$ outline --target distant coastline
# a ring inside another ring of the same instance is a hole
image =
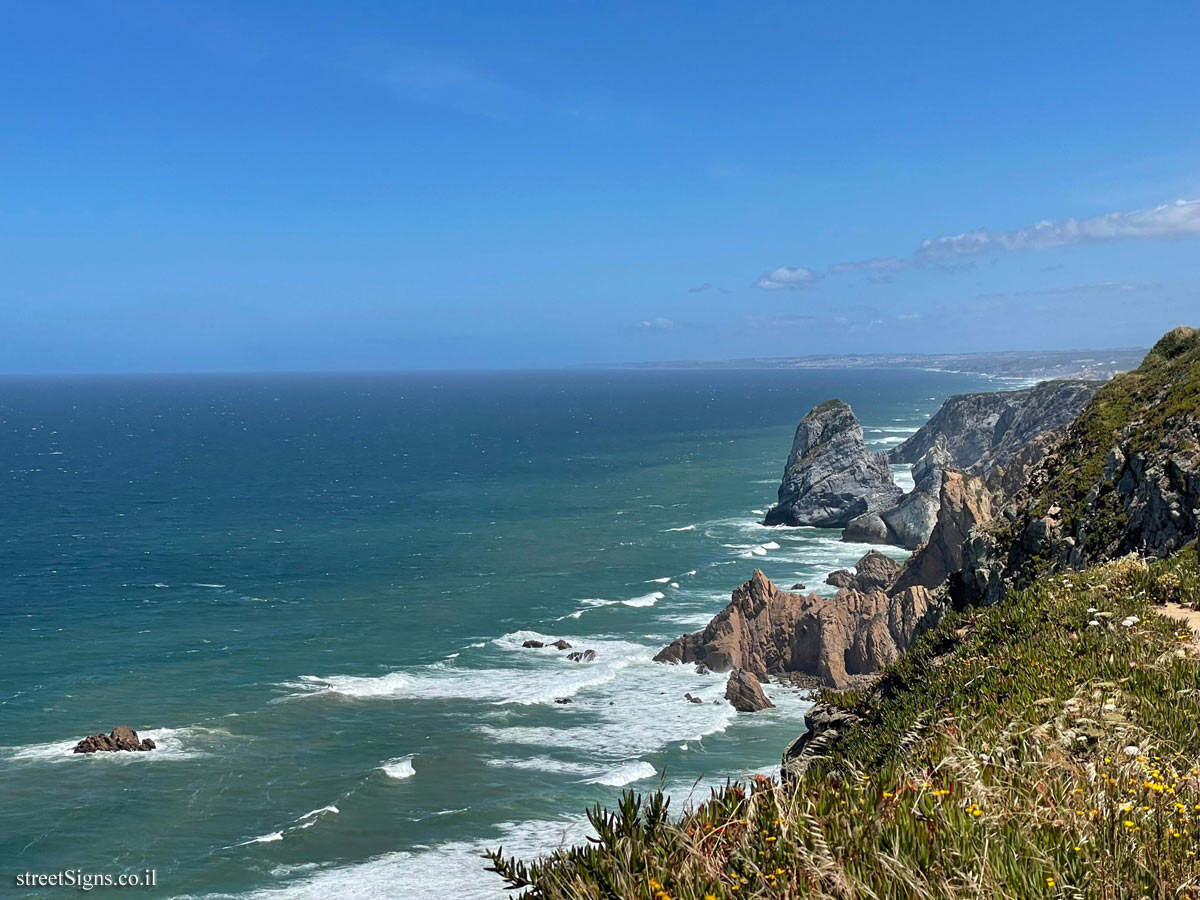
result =
[[[1072,378],[1106,380],[1121,372],[1132,370],[1139,365],[1147,350],[1143,348],[1117,348],[1098,350],[1039,351],[1011,351],[956,354],[863,354],[765,358],[745,358],[729,360],[699,361],[684,360],[619,364],[615,368],[636,369],[834,369],[857,368],[913,368],[952,373],[971,373],[1001,378],[1042,380]]]

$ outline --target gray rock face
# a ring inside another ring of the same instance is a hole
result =
[[[751,673],[739,668],[732,671],[727,682],[725,697],[738,712],[754,712],[775,706],[765,695],[758,679]]]
[[[849,712],[832,707],[824,703],[816,703],[805,715],[806,731],[786,747],[783,754],[781,771],[784,781],[794,781],[800,778],[816,761],[830,753],[846,732],[859,722],[859,717]]]
[[[917,463],[932,449],[939,436],[944,438],[949,466],[978,474],[1007,463],[1020,449],[1043,432],[1058,428],[1073,421],[1099,388],[1102,382],[1088,381],[1048,381],[1023,390],[956,395],[947,399],[940,410],[919,431],[887,454],[891,463]]]
[[[893,506],[904,493],[894,483],[888,463],[882,455],[869,452],[864,444],[862,428],[848,405],[838,400],[831,400],[811,410],[799,423],[778,494],[778,502],[766,514],[763,524],[844,528],[856,517]]]
[[[957,395],[949,398],[930,421],[901,445],[886,454],[890,463],[912,463],[915,487],[894,506],[878,513],[888,532],[887,541],[915,550],[930,539],[937,520],[943,471],[953,469],[994,478],[993,492],[1013,494],[1024,484],[1037,461],[1044,457],[1067,423],[1072,422],[1101,385],[1094,381],[1054,381],[1017,391]]]

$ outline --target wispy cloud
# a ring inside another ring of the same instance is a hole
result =
[[[712,289],[713,285],[707,282],[687,289],[689,293],[701,293]]]
[[[1091,217],[1047,220],[1019,229],[998,232],[983,228],[957,234],[923,239],[910,257],[882,256],[832,264],[826,270],[833,275],[867,274],[872,281],[886,283],[893,274],[913,269],[934,267],[952,269],[972,265],[964,259],[984,254],[1043,250],[1074,245],[1100,243],[1123,240],[1162,240],[1200,236],[1200,200],[1179,200],[1147,209],[1113,212]],[[763,274],[756,287],[770,290],[812,288],[823,275],[804,267],[785,266]],[[1060,266],[1047,266],[1042,271],[1052,271]]]
[[[822,276],[813,270],[804,267],[792,266],[783,266],[764,273],[754,285],[759,288],[765,290],[804,290],[813,287]]]
[[[1115,212],[1088,218],[1070,218],[1053,221],[1043,221],[1031,226],[1010,231],[995,232],[985,229],[923,240],[914,254],[914,260],[921,261],[999,251],[1040,250],[1072,245],[1130,239],[1164,239],[1200,235],[1200,201],[1180,201],[1147,209]]]

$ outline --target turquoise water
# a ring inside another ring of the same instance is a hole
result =
[[[138,896],[503,897],[477,855],[491,845],[529,854],[584,835],[583,808],[613,801],[623,787],[669,789],[675,809],[727,778],[774,768],[784,745],[802,729],[805,695],[771,685],[778,709],[740,716],[722,703],[724,679],[649,661],[670,638],[703,625],[756,566],[785,587],[799,580],[813,587],[866,550],[817,529],[767,529],[756,524],[775,492],[796,422],[808,408],[834,395],[853,404],[876,450],[898,443],[953,393],[990,387],[983,377],[924,372],[858,371],[608,372],[5,380],[0,383],[0,435],[3,532],[0,607],[0,854],[6,890],[17,872],[157,870],[157,887]],[[160,744],[152,753],[72,756],[77,738],[126,723]],[[557,651],[521,649],[523,639],[559,639],[598,653],[594,663],[573,663]],[[689,705],[686,690],[710,702]]]

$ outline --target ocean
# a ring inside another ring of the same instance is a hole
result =
[[[922,424],[950,393],[1001,387],[984,376],[923,371],[854,369],[53,378],[0,380],[0,541],[0,875],[9,889],[18,873],[155,871],[156,886],[137,896],[272,898],[500,898],[505,892],[479,855],[490,846],[528,855],[586,835],[585,807],[614,803],[622,789],[666,789],[676,811],[728,778],[776,771],[783,746],[803,730],[804,692],[769,684],[776,709],[741,715],[722,702],[725,678],[650,661],[676,635],[701,628],[757,566],[784,588],[798,581],[823,592],[826,573],[852,564],[868,547],[839,542],[838,532],[757,525],[775,493],[797,421],[813,405],[835,396],[853,405],[873,449],[892,447]],[[154,752],[73,756],[76,740],[124,723],[159,743]],[[523,649],[524,640],[559,640],[597,652],[593,662],[572,662],[554,648]],[[59,896],[43,887],[14,896]]]

